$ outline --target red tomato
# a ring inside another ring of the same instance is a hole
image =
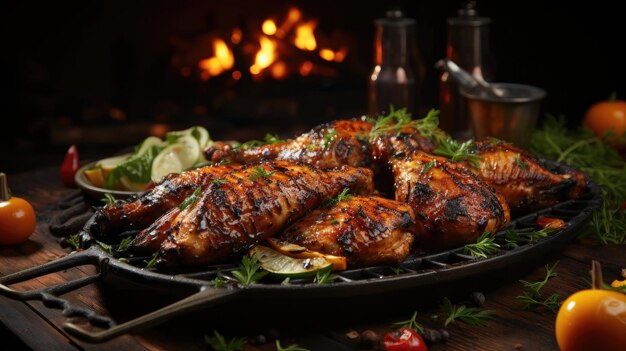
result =
[[[423,339],[415,330],[408,328],[401,328],[399,330],[385,334],[383,341],[383,345],[386,351],[427,351],[428,349]]]
[[[63,183],[68,187],[75,187],[75,176],[78,170],[80,165],[79,156],[76,146],[72,145],[68,150],[66,154],[62,165],[60,169],[60,176]]]

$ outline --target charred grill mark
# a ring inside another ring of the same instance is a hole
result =
[[[431,198],[434,193],[432,189],[429,184],[420,182],[421,181],[417,181],[414,188],[413,189],[413,197],[421,199],[424,199],[421,201],[424,201]],[[409,196],[408,193],[407,196]]]
[[[445,208],[444,217],[452,222],[455,222],[459,216],[467,217],[468,215],[467,209],[462,204],[464,198],[458,197],[457,198],[449,199],[445,204]]]

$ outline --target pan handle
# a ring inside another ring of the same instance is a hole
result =
[[[108,329],[101,331],[89,331],[73,323],[69,322],[64,323],[62,327],[71,334],[83,340],[94,343],[103,342],[118,336],[122,334],[136,332],[156,325],[164,322],[176,316],[201,308],[209,307],[233,298],[237,294],[245,290],[234,288],[214,288],[205,286],[198,292],[179,301],[152,312],[119,325],[109,326]]]
[[[102,258],[98,254],[89,249],[83,251],[68,255],[45,264],[8,275],[0,278],[0,295],[21,301],[39,300],[43,302],[46,307],[60,309],[66,317],[79,316],[86,318],[91,324],[111,327],[115,324],[110,318],[100,315],[88,308],[76,307],[66,300],[58,296],[90,284],[99,280],[104,276],[106,266],[108,262],[108,258]],[[38,289],[20,291],[10,288],[8,285],[26,281],[63,270],[80,266],[86,264],[90,264],[96,266],[97,270],[96,274],[65,282],[56,284]]]

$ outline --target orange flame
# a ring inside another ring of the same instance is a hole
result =
[[[293,7],[289,9],[289,11],[287,17],[285,21],[280,27],[277,31],[277,37],[282,38],[290,31],[294,24],[300,20],[302,16],[302,14],[298,8]]]
[[[287,68],[286,64],[282,61],[277,61],[273,66],[272,64],[271,71],[272,77],[275,79],[281,79],[286,77],[287,73]]]
[[[240,28],[234,28],[231,33],[231,42],[234,44],[238,44],[241,42],[243,34]]]
[[[295,32],[296,36],[294,40],[295,46],[302,50],[312,51],[316,49],[317,43],[314,34],[314,30],[317,25],[317,21],[310,21],[297,25]]]
[[[216,76],[227,70],[233,68],[234,64],[234,55],[227,45],[222,39],[217,38],[213,40],[214,56],[200,61],[198,65],[200,69],[204,70],[201,74],[201,79],[206,80],[212,76]]]
[[[255,57],[255,62],[250,68],[250,72],[255,75],[260,73],[264,69],[268,67],[275,61],[276,57],[276,50],[277,46],[274,41],[262,35],[259,40],[261,48],[257,53]]]
[[[276,25],[274,21],[270,19],[268,19],[264,21],[262,25],[262,31],[267,35],[273,35],[276,33],[277,29]]]
[[[347,54],[347,50],[346,48],[342,48],[336,52],[331,49],[326,48],[322,48],[319,52],[320,57],[327,61],[329,61],[342,62],[345,58]]]

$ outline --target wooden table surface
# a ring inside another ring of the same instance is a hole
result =
[[[46,308],[40,301],[21,302],[0,296],[0,335],[5,340],[23,343],[11,349],[60,350],[205,350],[210,348],[204,343],[204,335],[210,335],[214,329],[228,336],[278,335],[283,346],[294,343],[313,350],[355,350],[359,347],[345,335],[351,331],[361,332],[368,329],[381,333],[390,330],[391,322],[408,319],[416,309],[421,323],[432,328],[441,328],[441,314],[437,303],[420,301],[420,291],[416,291],[414,299],[399,302],[401,307],[385,312],[384,305],[386,301],[372,298],[371,304],[380,312],[368,314],[368,305],[362,305],[363,313],[356,318],[344,318],[329,309],[327,318],[317,316],[315,320],[308,320],[306,301],[290,302],[294,309],[301,310],[306,323],[296,320],[289,320],[277,327],[260,322],[245,323],[255,311],[231,309],[226,319],[224,314],[214,315],[211,310],[201,311],[199,317],[180,317],[160,326],[135,335],[125,335],[101,344],[90,344],[69,336],[60,326],[66,319],[59,310]],[[521,295],[522,287],[518,279],[533,281],[541,280],[544,274],[543,263],[560,260],[556,270],[558,276],[550,280],[544,289],[545,296],[556,293],[566,296],[587,286],[584,281],[588,274],[592,258],[602,263],[607,282],[617,277],[621,268],[626,267],[625,245],[602,246],[589,243],[573,242],[564,251],[557,253],[541,262],[528,262],[526,273],[491,282],[492,287],[482,291],[486,297],[484,308],[495,310],[496,316],[487,327],[473,326],[458,322],[446,327],[451,336],[447,342],[432,346],[430,350],[558,350],[554,334],[555,314],[545,309],[523,310],[514,296]],[[37,230],[25,244],[0,248],[0,275],[5,275],[48,262],[67,255],[70,250],[60,247],[58,238],[50,234],[48,227],[50,220],[60,211],[56,205],[62,198],[78,190],[65,188],[59,181],[56,167],[10,176],[9,181],[14,195],[28,199],[34,206],[38,216]],[[92,284],[64,295],[71,303],[90,308],[99,313],[110,316],[116,320],[125,314],[118,311],[131,311],[143,299],[117,290],[109,292],[106,286]],[[31,280],[12,287],[23,289],[34,289],[92,274],[94,270],[88,266],[82,266]],[[274,350],[274,344],[269,342],[258,346],[247,346],[247,349]],[[464,294],[464,287],[457,287],[451,294]],[[145,295],[159,299],[146,290]]]

